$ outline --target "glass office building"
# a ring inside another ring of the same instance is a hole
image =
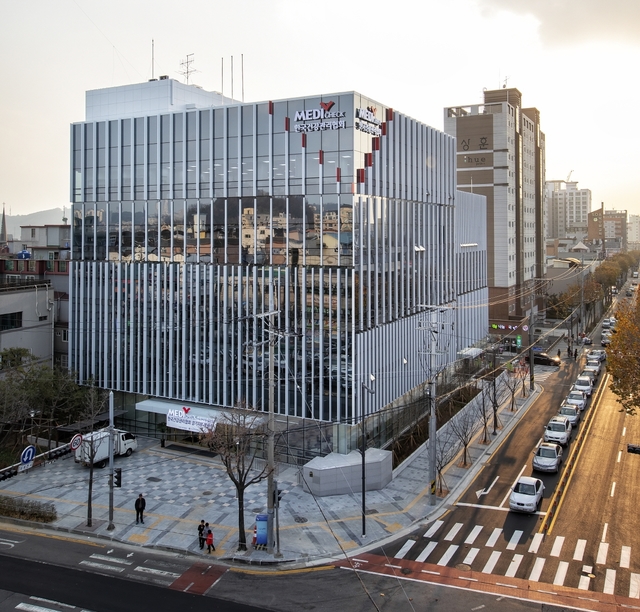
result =
[[[455,305],[459,293],[486,289],[486,242],[482,239],[477,258],[458,253],[454,228],[456,192],[455,139],[358,93],[351,92],[259,103],[241,103],[168,79],[87,93],[87,121],[71,125],[72,261],[70,271],[70,364],[83,382],[93,379],[100,387],[199,411],[247,405],[267,410],[269,360],[274,358],[276,414],[349,424],[392,403],[426,379],[420,358],[426,342],[419,323],[430,307]],[[456,351],[486,335],[486,320],[466,326],[466,336],[441,343],[446,359],[455,360]],[[477,264],[479,274],[460,275],[456,260]],[[442,323],[454,328],[455,311],[443,310]]]

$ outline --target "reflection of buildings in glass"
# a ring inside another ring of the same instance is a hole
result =
[[[424,340],[416,330],[425,305],[447,305],[464,293],[482,296],[487,283],[459,282],[454,225],[456,197],[454,139],[355,93],[242,105],[170,80],[87,93],[87,121],[72,125],[73,174],[72,318],[71,364],[81,379],[131,396],[146,396],[189,405],[232,407],[241,401],[265,410],[268,402],[266,343],[272,339],[264,315],[273,311],[278,334],[276,408],[279,414],[338,422],[352,420],[362,401],[360,383],[376,375],[376,394],[366,396],[366,412],[374,412],[395,401],[425,380],[418,359]],[[446,344],[447,358],[486,335],[486,298],[463,313],[465,336]],[[125,104],[112,113],[108,97],[124,95],[132,89],[144,91],[149,108],[136,111]],[[471,194],[464,220],[474,228],[483,228],[478,196]],[[182,105],[170,103],[169,86],[181,92]],[[475,270],[487,259],[466,257]],[[478,252],[486,251],[486,242],[479,240]]]

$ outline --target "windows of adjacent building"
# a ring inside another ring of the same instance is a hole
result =
[[[69,340],[68,333],[68,329],[62,329],[62,342],[63,342],[67,343]]]
[[[0,314],[0,331],[3,331],[20,328],[22,327],[22,311],[19,312]]]

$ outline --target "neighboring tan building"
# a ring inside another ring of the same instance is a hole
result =
[[[487,246],[490,305],[489,320],[520,320],[541,307],[541,303],[536,301],[535,280],[544,277],[545,248],[544,235],[545,136],[540,127],[540,115],[536,108],[522,108],[522,95],[516,88],[484,91],[484,103],[445,108],[444,132],[456,137],[457,171],[457,189],[483,195],[487,197]]]
[[[563,238],[571,236],[581,239],[587,236],[588,230],[588,215],[591,211],[591,202],[592,198],[590,189],[578,189],[578,183],[560,180],[546,181],[547,230],[547,238]]]

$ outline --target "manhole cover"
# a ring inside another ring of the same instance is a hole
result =
[[[456,569],[457,569],[460,571],[471,571],[471,569],[470,565],[463,563],[459,563],[461,564],[456,565]]]
[[[263,512],[263,508],[254,508],[249,511],[252,513],[257,513],[255,514],[261,513]]]
[[[412,570],[408,568],[403,568],[402,567],[401,572],[404,575],[408,575],[412,573]]]
[[[308,519],[304,517],[299,516],[295,516],[294,519],[296,523],[304,523],[308,522]]]
[[[153,477],[147,477],[147,481],[154,482],[160,482],[163,480],[160,478],[151,476]]]
[[[203,491],[202,494],[203,496],[207,496],[212,495],[212,492],[210,491]]]

